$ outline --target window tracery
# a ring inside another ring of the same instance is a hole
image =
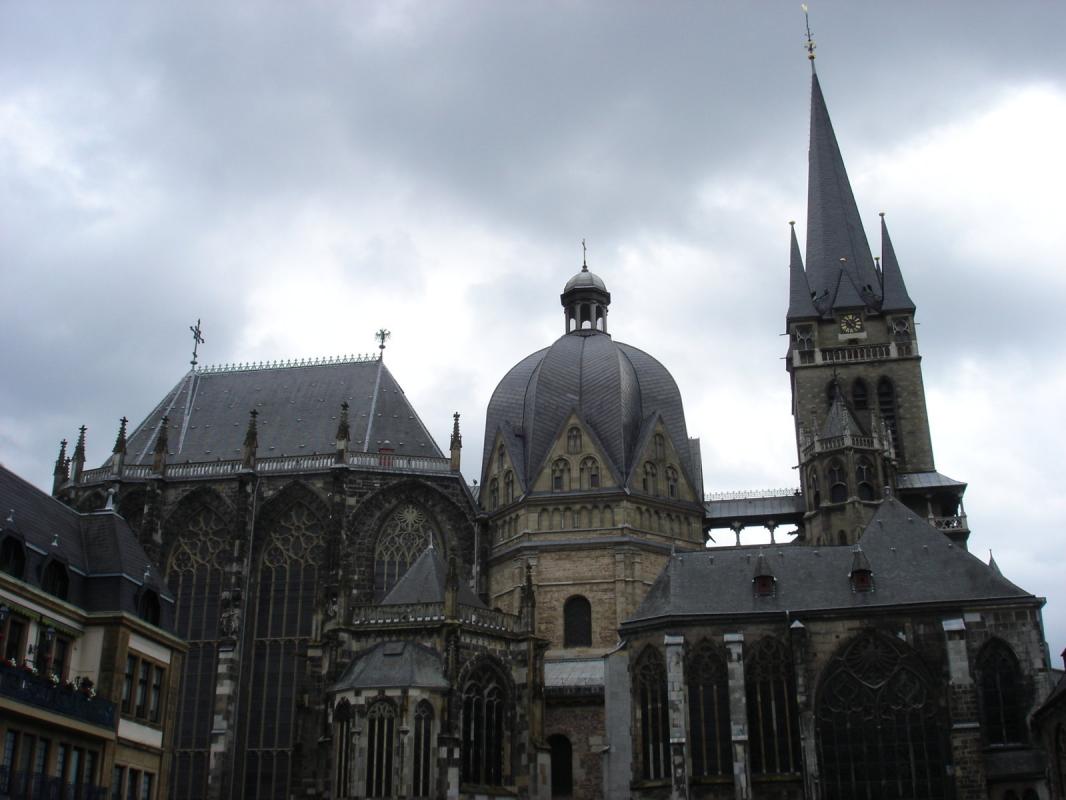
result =
[[[794,670],[787,650],[783,643],[773,637],[765,637],[755,644],[746,666],[746,687],[751,765],[753,774],[789,774],[800,771],[800,753]]]
[[[433,750],[432,729],[434,717],[433,707],[429,701],[423,700],[417,704],[414,715],[413,784],[413,793],[416,798],[428,798],[433,796],[432,773],[432,756]]]
[[[567,437],[567,452],[572,455],[579,454],[582,449],[582,435],[581,430],[577,427],[572,427],[568,430]]]
[[[648,462],[644,464],[642,486],[643,492],[651,494],[658,495],[658,487],[657,470],[654,464]]]
[[[367,748],[365,785],[367,798],[384,798],[393,796],[393,765],[396,742],[396,708],[390,700],[378,700],[371,705],[367,713]]]
[[[352,796],[351,765],[351,731],[352,709],[348,699],[342,699],[335,708],[333,718],[336,731],[336,797],[341,798],[348,798]]]
[[[678,496],[678,489],[679,475],[677,470],[672,466],[668,466],[665,472],[665,475],[669,497],[675,500]]]
[[[596,489],[600,487],[600,470],[598,462],[596,458],[589,456],[582,460],[580,466],[580,481],[582,489]]]
[[[876,480],[873,463],[866,457],[860,457],[856,463],[856,476],[859,499],[865,501],[873,501],[876,497],[874,486],[875,479]]]
[[[552,487],[553,491],[570,491],[571,487],[570,476],[570,464],[568,460],[561,458],[555,461],[552,466]]]
[[[496,510],[499,505],[499,484],[498,479],[494,477],[490,480],[489,489],[489,510]]]
[[[719,647],[708,641],[703,641],[695,647],[689,656],[685,671],[688,685],[689,701],[689,723],[693,774],[697,776],[726,775],[732,773],[731,740],[727,668],[725,658]]]
[[[847,480],[843,465],[839,460],[835,459],[829,463],[827,470],[827,476],[829,485],[830,499],[830,503],[841,503],[847,500],[848,493]]]
[[[1021,673],[1016,656],[1006,643],[998,639],[992,639],[981,650],[977,659],[977,672],[982,723],[987,741],[992,745],[1002,745],[1024,742],[1024,710],[1022,706]]]
[[[636,677],[638,726],[642,777],[646,780],[656,780],[668,777],[670,773],[669,736],[666,671],[662,656],[654,648],[646,647],[635,668]]]
[[[514,473],[508,469],[504,476],[504,495],[506,504],[514,501]]]
[[[418,506],[406,503],[394,511],[383,526],[377,540],[374,560],[375,600],[379,601],[384,598],[415,561],[432,544],[439,549],[441,544],[434,526],[426,513]]]
[[[505,719],[507,695],[507,688],[501,676],[491,664],[483,663],[474,670],[463,684],[461,718],[462,751],[461,756],[462,782],[482,786],[501,786],[504,779],[504,748],[506,729]]]
[[[655,458],[660,461],[665,459],[666,455],[665,439],[662,434],[656,433],[654,436],[654,446]]]

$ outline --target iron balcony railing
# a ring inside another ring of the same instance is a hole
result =
[[[103,787],[87,784],[72,784],[63,782],[60,778],[26,771],[12,771],[8,766],[0,765],[0,800],[106,800],[107,792]]]
[[[443,603],[419,603],[417,604],[371,605],[361,605],[353,609],[351,617],[352,624],[358,626],[380,626],[409,623],[422,624],[440,622],[446,620]],[[459,604],[459,622],[470,626],[488,630],[515,632],[520,629],[520,618],[505,612]]]
[[[115,705],[110,701],[97,697],[89,697],[77,688],[69,688],[64,685],[54,685],[49,679],[20,668],[0,665],[0,695],[22,703],[63,715],[104,728],[115,730]]]

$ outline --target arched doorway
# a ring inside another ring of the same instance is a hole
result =
[[[550,748],[551,770],[551,789],[553,798],[568,798],[572,795],[573,786],[572,746],[568,737],[559,734],[548,737],[548,743]]]

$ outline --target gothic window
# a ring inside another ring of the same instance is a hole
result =
[[[568,430],[567,437],[567,452],[570,454],[579,454],[582,449],[582,434],[580,429],[576,427],[572,427]]]
[[[691,751],[693,774],[697,776],[728,775],[732,773],[731,738],[728,681],[726,659],[718,646],[704,640],[692,650],[686,665],[686,677],[688,683]]]
[[[497,478],[492,478],[489,487],[489,510],[496,510],[499,505],[499,484]]]
[[[564,605],[564,647],[590,647],[592,642],[591,604],[584,596],[576,595],[569,598]]]
[[[573,792],[573,758],[571,741],[564,735],[556,734],[548,737],[548,742],[550,749],[551,775],[551,797],[570,797]]]
[[[504,476],[505,502],[510,503],[514,501],[514,473],[508,469]]]
[[[647,462],[644,466],[642,484],[643,491],[649,494],[658,495],[658,489],[657,470],[654,464]]]
[[[799,772],[801,759],[794,673],[789,653],[784,644],[775,638],[767,637],[756,643],[747,659],[745,680],[752,773],[757,774],[785,774]]]
[[[823,795],[826,800],[887,797],[935,799],[946,797],[946,765],[950,756],[944,742],[938,705],[929,676],[915,653],[896,639],[867,631],[854,638],[826,667],[817,696],[816,715],[818,754],[821,764]]]
[[[646,647],[636,665],[636,675],[638,730],[640,740],[641,774],[644,780],[666,779],[670,773],[669,732],[666,671],[662,656],[651,647]]]
[[[138,603],[138,613],[141,618],[147,622],[154,625],[159,625],[161,611],[159,597],[155,591],[146,590],[141,593]]]
[[[867,385],[863,379],[857,377],[852,385],[852,402],[853,406],[856,411],[867,411],[869,406]]]
[[[41,580],[41,588],[46,592],[66,601],[69,591],[69,576],[65,565],[58,561],[52,559],[45,568]]]
[[[876,498],[876,493],[874,487],[875,476],[873,464],[868,458],[860,457],[856,463],[856,476],[859,500],[872,501]]]
[[[600,474],[598,462],[596,459],[590,456],[583,459],[580,465],[580,480],[582,489],[596,489],[600,487]]]
[[[829,486],[830,500],[831,503],[841,503],[847,501],[848,490],[844,468],[842,463],[838,460],[833,460],[828,464],[827,474]]]
[[[658,460],[664,460],[666,455],[665,440],[662,435],[657,433],[654,437],[654,444],[655,458]]]
[[[820,485],[817,470],[812,467],[808,473],[808,484],[813,500],[813,508],[817,509],[821,504],[821,500]]]
[[[497,454],[497,470],[502,471],[504,467],[505,459],[505,447],[501,444],[498,449]]]
[[[838,384],[835,378],[829,382],[826,387],[826,400],[827,408],[831,408],[835,400],[838,389]]]
[[[665,472],[666,483],[669,497],[675,500],[678,496],[678,484],[679,478],[678,471],[672,466],[668,466]]]
[[[315,599],[318,595],[319,569],[324,560],[324,534],[321,521],[308,505],[297,502],[287,509],[273,525],[263,544],[253,582],[248,614],[252,638],[246,662],[238,750],[242,755],[243,797],[259,800],[283,800],[289,797],[292,780],[293,746],[297,738],[297,706],[300,696],[310,689],[305,683],[304,654],[311,638]]]
[[[814,337],[813,328],[808,325],[796,326],[794,334],[794,339],[797,350],[803,351],[812,350],[814,346]]]
[[[421,700],[415,708],[414,730],[413,769],[413,795],[417,798],[428,798],[434,795],[432,783],[432,758],[434,750],[432,732],[434,713],[433,708],[429,701]]]
[[[571,487],[570,482],[570,463],[565,459],[558,459],[553,463],[552,470],[552,485],[553,491],[569,491]]]
[[[21,542],[15,536],[7,535],[0,544],[0,571],[19,579],[23,577],[25,566],[25,550]]]
[[[462,783],[480,786],[502,786],[504,773],[505,714],[507,699],[507,691],[501,676],[494,667],[486,663],[474,671],[462,686],[461,732],[461,777]]]
[[[342,699],[335,708],[333,717],[334,721],[337,753],[336,754],[336,787],[335,792],[337,798],[351,798],[351,746],[351,732],[352,710],[348,699]]]
[[[1022,704],[1021,674],[1017,659],[1007,644],[997,639],[992,639],[980,651],[976,662],[981,715],[987,742],[992,745],[1002,745],[1024,742],[1024,710]]]
[[[395,748],[396,726],[396,708],[390,700],[378,700],[371,705],[367,713],[366,797],[371,798],[391,797],[393,793],[393,763]]]
[[[896,392],[892,383],[887,377],[883,377],[879,380],[877,389],[878,399],[878,408],[894,449],[896,458],[901,460],[903,456],[901,439],[897,414]]]
[[[193,800],[207,796],[208,766],[214,710],[217,644],[219,638],[227,634],[219,630],[224,562],[227,550],[225,521],[207,506],[200,506],[181,524],[168,561],[167,580],[175,595],[175,633],[187,642],[188,648],[179,686],[174,737],[175,746],[174,767],[171,771],[171,796],[177,800]]]
[[[432,544],[439,549],[441,544],[427,514],[415,505],[407,504],[397,508],[385,523],[378,537],[375,549],[374,573],[375,579],[375,602],[384,598],[422,553]]]

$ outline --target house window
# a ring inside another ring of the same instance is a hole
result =
[[[432,736],[432,730],[434,715],[433,707],[428,700],[422,700],[417,705],[415,711],[413,763],[413,784],[414,796],[418,798],[427,798],[433,796],[432,773],[432,757],[434,750]]]
[[[505,498],[505,503],[510,503],[514,501],[514,475],[512,471],[507,471],[504,476]]]
[[[889,786],[891,797],[936,799],[948,796],[945,766],[949,761],[934,685],[916,653],[897,639],[870,631],[857,635],[830,662],[824,671],[816,702],[817,749],[821,766],[823,796],[828,800],[884,796]]]
[[[829,463],[827,470],[831,503],[841,503],[847,501],[848,489],[846,481],[846,476],[842,462],[838,460],[834,460]]]
[[[658,495],[658,491],[657,470],[654,464],[647,462],[644,466],[642,484],[642,488],[644,492],[649,494]]]
[[[366,796],[373,798],[388,797],[392,796],[393,760],[395,748],[396,709],[392,702],[387,700],[379,700],[370,707],[367,716]]]
[[[570,454],[579,454],[582,449],[582,437],[581,430],[576,427],[572,427],[568,430],[567,437],[567,452]]]
[[[161,721],[163,694],[166,672],[165,667],[142,656],[135,654],[128,654],[126,662],[122,698],[122,714],[147,722],[157,723]]]
[[[745,678],[750,749],[750,762],[753,774],[790,774],[799,772],[801,759],[794,672],[789,654],[783,643],[773,637],[765,637],[755,644],[747,661]]]
[[[598,462],[596,459],[590,456],[583,459],[580,465],[580,481],[582,489],[596,489],[600,487],[600,474]]]
[[[876,493],[874,488],[875,474],[873,464],[868,458],[860,457],[856,463],[856,475],[859,499],[865,501],[873,501],[876,497]]]
[[[987,742],[991,745],[1001,745],[1021,743],[1025,741],[1024,728],[1024,710],[1022,704],[1021,674],[1017,659],[1008,645],[999,639],[992,639],[982,649],[978,656],[976,665],[982,721]]]
[[[26,638],[28,631],[28,620],[20,615],[8,612],[6,619],[0,619],[0,644],[3,648],[3,657],[9,661],[18,662],[24,658],[26,647]],[[6,607],[0,609],[6,611]]]
[[[65,565],[58,561],[52,559],[45,568],[41,580],[41,588],[46,592],[63,600],[67,599],[69,588],[69,577]]]
[[[483,663],[473,671],[463,684],[462,693],[461,726],[462,747],[461,760],[461,783],[490,787],[503,785],[504,777],[505,712],[507,705],[507,692],[502,676],[492,664]]]
[[[657,433],[654,437],[654,444],[655,458],[660,461],[665,459],[666,455],[665,440],[663,436]]]
[[[558,459],[553,463],[552,470],[552,483],[553,491],[569,491],[571,487],[570,480],[570,463],[565,459]]]
[[[678,487],[679,475],[677,470],[670,465],[666,470],[665,474],[668,492],[668,496],[674,500],[678,497]]]
[[[651,647],[646,647],[635,666],[636,680],[639,745],[641,774],[644,780],[660,780],[668,777],[670,773],[669,736],[666,671],[662,656]]]
[[[706,640],[695,646],[688,659],[685,672],[688,684],[691,748],[693,774],[697,776],[727,775],[732,773],[731,739],[728,680],[726,658],[719,647]]]
[[[0,544],[0,571],[22,580],[25,568],[25,550],[22,543],[14,536],[7,535]]]
[[[388,519],[380,532],[375,549],[374,585],[375,601],[383,599],[421,554],[433,543],[436,548],[440,546],[433,526],[427,514],[420,507],[407,503],[397,508]],[[494,478],[489,487],[498,486]],[[489,488],[491,494],[494,490],[498,495],[498,489]],[[493,497],[494,507],[499,498]]]
[[[591,603],[584,596],[576,595],[569,598],[564,605],[564,647],[590,647],[592,643]]]
[[[54,628],[41,625],[38,629],[38,639],[34,656],[35,665],[43,675],[56,674],[62,681],[66,676],[71,645],[71,640],[67,637],[57,634]]]

